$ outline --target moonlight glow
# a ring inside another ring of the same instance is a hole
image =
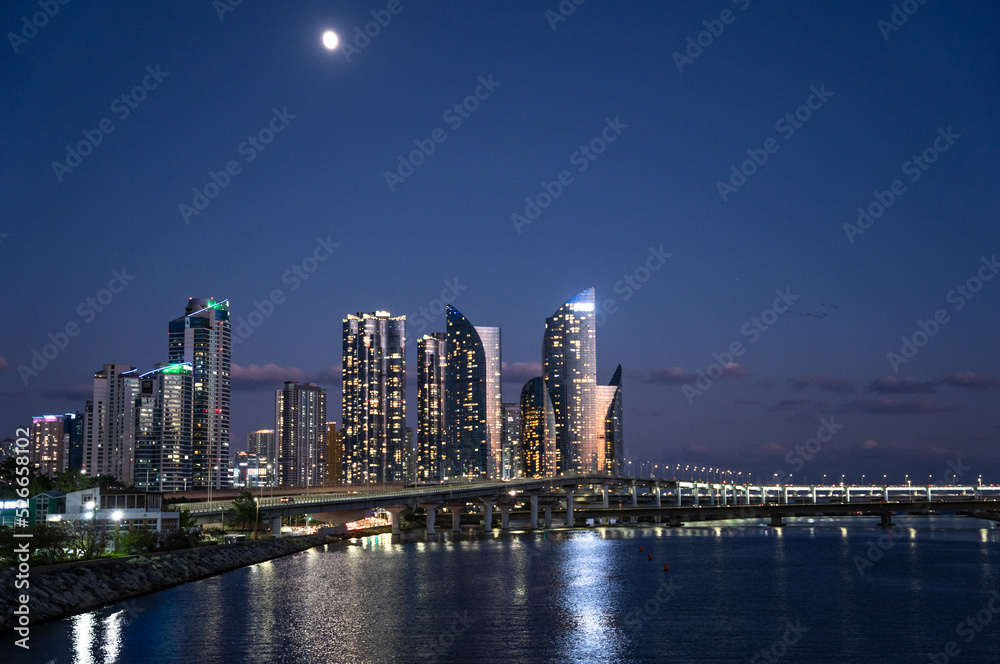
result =
[[[339,39],[335,32],[329,30],[323,33],[322,40],[324,45],[328,50],[332,50],[336,49],[339,43]]]

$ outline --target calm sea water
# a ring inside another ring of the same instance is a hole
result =
[[[431,542],[415,532],[394,543],[390,536],[362,538],[349,545],[320,548],[150,595],[125,604],[33,628],[30,654],[3,642],[4,661],[58,664],[101,662],[230,663],[387,662],[879,662],[1000,662],[1000,532],[987,522],[958,517],[900,517],[894,538],[867,519],[798,519],[779,530],[743,523],[669,529],[656,526],[622,527],[483,535],[443,533]]]

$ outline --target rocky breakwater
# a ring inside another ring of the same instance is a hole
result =
[[[114,559],[104,559],[31,568],[27,576],[28,587],[18,582],[16,569],[7,569],[0,572],[0,632],[11,632],[18,625],[19,617],[14,610],[22,611],[19,597],[27,594],[30,624],[38,624],[86,612],[153,592],[301,551],[313,547],[346,539],[346,535],[314,535],[300,537],[254,541]]]

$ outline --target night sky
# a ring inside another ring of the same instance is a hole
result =
[[[167,358],[167,321],[180,316],[189,297],[229,298],[236,330],[259,307],[263,312],[233,349],[232,449],[244,448],[247,431],[273,426],[273,392],[285,380],[314,380],[329,387],[330,420],[340,420],[341,320],[351,312],[384,310],[409,316],[408,420],[415,426],[415,341],[421,332],[445,331],[443,304],[449,301],[476,325],[502,327],[505,401],[516,401],[524,381],[539,374],[544,320],[576,292],[595,286],[602,313],[598,330],[598,380],[605,383],[622,363],[627,455],[661,465],[692,464],[814,481],[833,478],[938,481],[957,470],[963,481],[1000,481],[997,327],[1000,320],[998,156],[1000,5],[992,2],[658,2],[528,2],[452,3],[413,1],[120,3],[45,0],[59,12],[46,18],[37,1],[11,0],[0,9],[3,138],[0,243],[4,315],[0,333],[0,437],[38,415],[83,409],[94,371],[114,361],[147,370]],[[27,371],[51,335],[65,345],[35,376]],[[327,28],[340,33],[340,49],[326,51],[320,37]],[[803,447],[823,427],[825,443]]]

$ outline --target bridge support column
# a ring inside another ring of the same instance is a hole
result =
[[[509,530],[509,515],[512,505],[508,504],[497,505],[501,512],[501,530]]]
[[[772,513],[771,518],[770,526],[775,528],[783,526],[782,517],[780,513]]]
[[[484,530],[488,531],[492,530],[492,513],[495,500],[491,499],[481,499],[484,504],[484,517],[483,526]]]
[[[675,482],[675,489],[676,493],[675,498],[675,503],[677,507],[682,506],[682,488],[679,482]]]
[[[281,517],[270,518],[270,528],[271,532],[274,537],[281,537]]]
[[[456,533],[460,531],[461,519],[462,511],[464,507],[464,504],[450,504],[446,506],[449,512],[452,516],[452,532]]]
[[[932,499],[932,490],[930,485],[928,485],[926,494],[926,498],[929,503]]]
[[[694,483],[692,490],[692,503],[694,506],[698,506],[700,501],[700,486],[698,483]]]
[[[638,487],[637,489],[637,484],[635,480],[633,480],[631,485],[632,503],[632,507],[638,507],[637,493]]]
[[[567,505],[567,511],[564,524],[567,527],[573,527],[573,511],[574,489],[567,486],[565,489]]]
[[[533,530],[537,528],[538,524],[538,492],[530,492],[530,517],[529,528]]]
[[[552,520],[552,506],[544,506],[544,526],[546,529],[551,528]]]
[[[427,516],[426,521],[426,533],[429,537],[435,535],[435,527],[434,529],[437,507],[441,504],[438,502],[432,502],[428,503],[421,503],[420,507],[424,508]]]
[[[609,506],[609,492],[610,488],[608,484],[602,485],[603,501],[603,506],[606,510]]]
[[[884,489],[884,495],[883,497],[885,502],[889,502],[889,490],[887,485]]]
[[[401,512],[407,508],[402,505],[394,505],[383,508],[391,514],[392,522],[392,535],[400,535],[401,517]]]
[[[844,489],[845,493],[845,503],[850,503],[850,488],[846,488]]]
[[[814,485],[811,492],[812,496],[812,503],[817,503],[817,489]]]
[[[656,500],[656,507],[662,507],[662,488],[658,482],[654,482],[654,488]],[[654,519],[654,523],[661,523],[661,516],[657,515]]]

